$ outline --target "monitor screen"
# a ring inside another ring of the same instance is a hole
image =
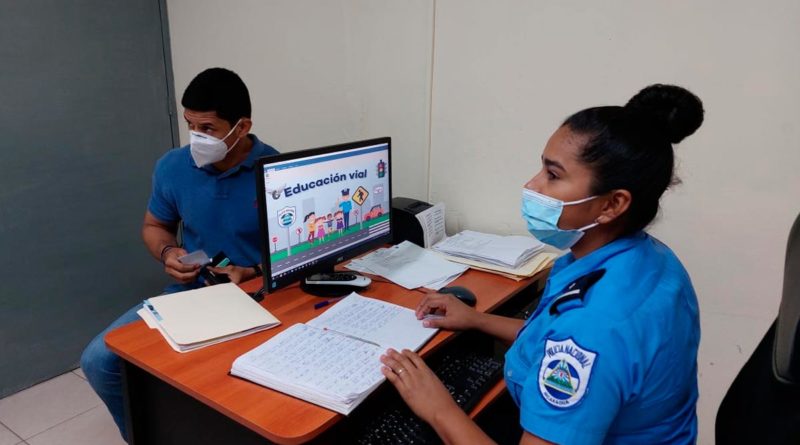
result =
[[[388,137],[269,156],[261,159],[257,165],[258,202],[261,226],[265,289],[271,292],[312,273],[332,269],[335,264],[391,241],[391,170],[390,151],[391,141]]]

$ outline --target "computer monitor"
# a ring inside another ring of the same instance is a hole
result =
[[[391,139],[386,137],[263,157],[258,161],[256,173],[264,273],[264,291],[271,292],[314,273],[332,271],[334,265],[381,245],[392,241],[391,207]]]

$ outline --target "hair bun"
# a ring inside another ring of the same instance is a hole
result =
[[[625,107],[636,114],[646,114],[646,118],[663,131],[670,143],[677,143],[695,132],[702,124],[704,117],[704,110],[701,100],[691,92],[681,87],[673,85],[655,84],[644,88],[629,100]]]

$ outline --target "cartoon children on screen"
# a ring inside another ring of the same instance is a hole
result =
[[[338,210],[334,213],[334,217],[336,221],[336,229],[339,235],[341,235],[343,231],[344,227],[344,219],[342,210]]]
[[[329,235],[333,232],[333,223],[334,221],[332,213],[328,213],[326,219],[326,234]]]
[[[303,223],[307,233],[307,241],[311,244],[319,244],[325,242],[334,231],[340,236],[350,228],[350,214],[353,208],[353,203],[350,196],[350,188],[341,189],[341,196],[336,202],[335,206],[339,206],[338,210],[331,211],[318,217],[313,210],[304,216]]]
[[[304,222],[306,225],[308,233],[307,241],[310,243],[313,243],[314,239],[316,224],[316,217],[314,212],[309,212],[304,218]]]
[[[324,215],[320,217],[316,218],[315,225],[316,223],[316,238],[322,243],[325,239],[326,232],[325,229],[325,225],[326,219]]]

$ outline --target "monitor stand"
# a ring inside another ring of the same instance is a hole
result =
[[[300,282],[300,286],[303,291],[309,294],[320,297],[338,297],[347,295],[353,292],[363,291],[371,282],[370,279],[362,275],[349,271],[337,272],[330,270],[331,271],[319,272],[303,278]]]

